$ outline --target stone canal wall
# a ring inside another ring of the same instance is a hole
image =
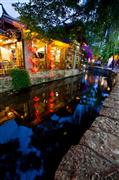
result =
[[[80,141],[78,145],[72,146],[67,153],[63,158],[56,172],[55,176],[55,180],[119,180],[119,73],[117,76],[117,82],[109,97],[104,101],[102,109],[99,116],[92,125],[90,129],[86,131],[86,132]]]
[[[31,83],[32,87],[34,85],[36,85],[44,83],[51,81],[60,79],[69,77],[73,76],[78,75],[81,73],[78,69],[71,69],[67,70],[55,70],[47,71],[39,72],[34,74],[30,74]],[[14,90],[14,88],[12,84],[12,78],[10,76],[6,76],[4,77],[0,77],[0,93],[1,93]]]

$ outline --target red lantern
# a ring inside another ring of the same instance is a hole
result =
[[[34,101],[36,102],[40,100],[40,98],[36,96],[33,98],[33,102]]]

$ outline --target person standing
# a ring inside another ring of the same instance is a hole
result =
[[[113,70],[115,66],[115,64],[114,55],[113,56],[112,63],[111,66]]]
[[[113,59],[113,54],[108,60],[107,66],[110,67],[111,67],[111,66]]]

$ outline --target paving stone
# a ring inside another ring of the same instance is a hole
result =
[[[100,112],[100,114],[99,112],[100,116],[105,116],[109,118],[119,120],[119,108],[117,108],[117,109],[113,107],[114,108],[111,108],[103,107]]]
[[[113,170],[115,170],[115,166],[111,163],[100,156],[94,151],[88,147],[86,146],[81,145],[77,145],[77,146],[71,148],[68,152],[64,157],[57,170],[55,176],[55,180],[87,180],[96,178],[95,180],[97,180],[97,176],[98,177],[104,176]]]
[[[100,116],[96,118],[95,122],[92,125],[90,129],[86,131],[86,132],[80,141],[78,145],[74,146],[72,146],[68,152],[63,158],[56,172],[55,176],[55,180],[119,180],[119,73],[116,79],[118,81],[117,82],[109,97],[104,101],[103,106],[100,112]]]
[[[119,96],[118,91],[119,90],[112,90],[111,95],[114,95]]]
[[[111,97],[107,98],[103,103],[103,106],[111,108],[115,107],[115,109],[119,109],[119,100],[115,100],[115,98]]]
[[[81,145],[83,145],[87,146],[97,153],[100,156],[104,159],[112,163],[113,164],[115,164],[115,166],[119,166],[119,136],[115,136],[114,134],[105,132],[100,129],[99,127],[95,127],[95,129],[93,130],[88,130],[83,137],[80,142]]]
[[[115,87],[113,87],[111,94],[114,94],[112,93],[117,94],[118,97],[119,88],[118,90],[119,86],[115,85]]]
[[[112,134],[118,137],[119,137],[119,121],[117,120],[113,120],[106,117],[100,116],[98,117],[97,117],[95,121],[92,125],[90,129],[94,131],[95,129],[100,131],[100,130],[105,132],[108,133]]]
[[[119,95],[116,94],[118,93],[114,94],[111,94],[109,97],[109,98],[114,100],[115,101],[119,101]]]
[[[74,179],[85,180],[91,179],[92,180],[99,180],[103,179],[107,180],[111,178],[118,180],[119,176],[119,141],[118,143],[119,135],[117,138],[116,134],[119,130],[119,122],[112,121],[113,123],[112,125],[111,123],[111,119],[102,117],[98,117],[90,129],[85,134],[81,140],[79,145],[72,147],[64,157],[62,161],[59,166],[58,170],[56,171],[55,178],[57,180],[61,180],[65,179],[70,180]],[[117,130],[116,132],[114,128],[116,124]]]

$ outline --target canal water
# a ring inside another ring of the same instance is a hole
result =
[[[63,156],[68,150],[71,146],[77,144],[85,131],[90,127],[92,123],[98,115],[101,108],[104,100],[109,94],[111,90],[112,86],[112,76],[108,77],[97,74],[87,72],[87,73],[77,76],[44,84],[37,86],[25,91],[14,95],[10,94],[1,96],[0,105],[0,179],[9,180],[52,180],[54,176],[56,170]]]

